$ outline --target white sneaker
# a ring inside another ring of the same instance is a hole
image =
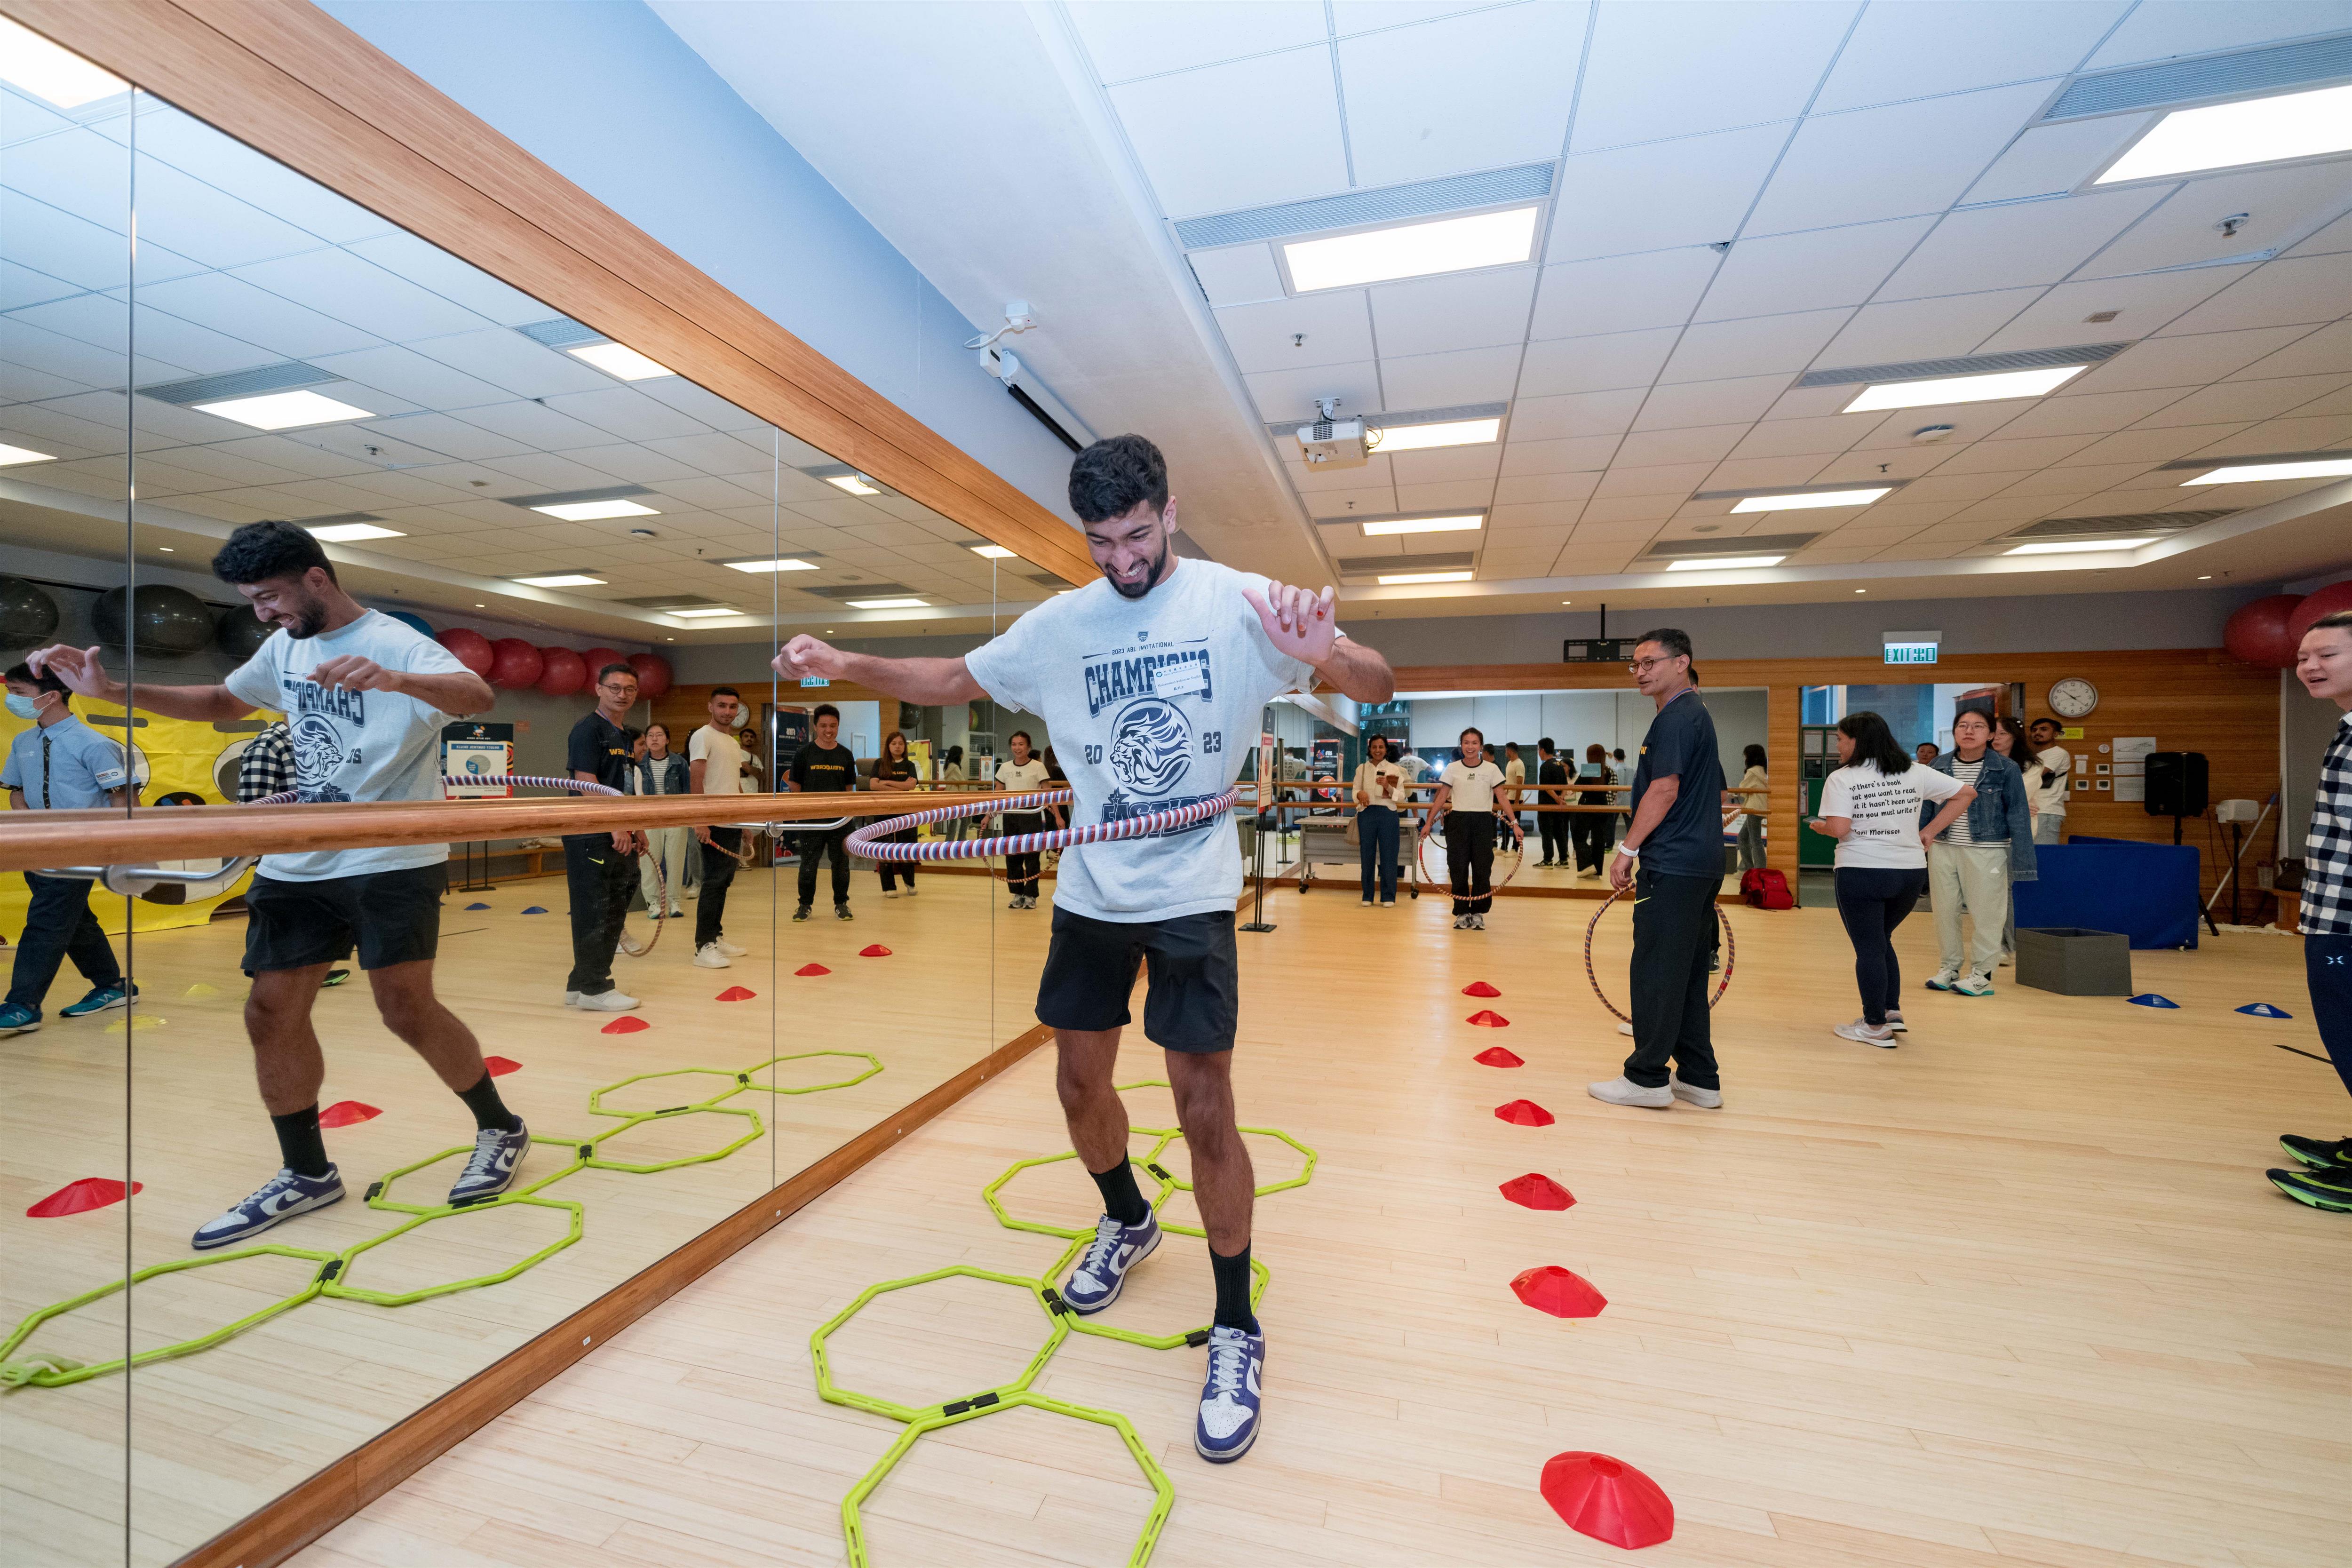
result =
[[[1468,924],[1469,917],[1465,915],[1456,915],[1453,920],[1453,929],[1459,931],[1470,929]]]
[[[1908,1033],[1907,1025],[1900,1012],[1891,1011],[1886,1015],[1886,1025],[1890,1031],[1896,1035]]]
[[[1648,1088],[1633,1083],[1622,1075],[1613,1079],[1588,1084],[1588,1092],[1591,1097],[1608,1103],[1623,1106],[1656,1109],[1671,1109],[1675,1096],[1669,1086]]]
[[[1947,967],[1939,971],[1925,983],[1927,989],[1941,992],[1949,992],[1953,990],[1959,977],[1958,969]]]
[[[1673,1098],[1683,1100],[1698,1108],[1710,1110],[1720,1109],[1724,1101],[1719,1089],[1699,1088],[1686,1083],[1670,1070],[1669,1091]]]
[[[730,957],[743,956],[748,952],[748,949],[733,943],[722,935],[714,938],[710,945],[714,945],[723,953]]]
[[[638,942],[625,932],[619,939],[615,950],[615,957],[624,956],[631,957],[641,956],[646,950],[644,944]]]
[[[1994,990],[1990,974],[1972,973],[1959,979],[1950,989],[1956,994],[1973,997],[1991,995]]]
[[[2015,955],[2013,952],[2004,952],[1999,956],[1998,966],[2006,967],[2012,965],[2014,961]]]
[[[599,994],[579,994],[574,1005],[586,1011],[623,1012],[635,1009],[640,1005],[639,999],[621,992],[616,987]]]
[[[568,989],[563,994],[563,1005],[567,1006],[575,1007],[579,1005],[580,994],[577,990]]]
[[[1884,1025],[1874,1028],[1862,1019],[1857,1019],[1851,1023],[1835,1026],[1832,1033],[1843,1038],[1884,1048],[1893,1048],[1896,1045],[1893,1029]]]
[[[694,966],[710,969],[720,969],[731,967],[731,962],[726,954],[720,952],[717,942],[705,944],[696,952],[692,961]]]
[[[1633,1026],[1630,1022],[1620,1022],[1617,1026],[1617,1033],[1625,1037],[1632,1037],[1634,1032]]]
[[[917,896],[917,889],[910,881],[903,889],[906,897],[912,898]]]
[[[882,897],[887,900],[895,900],[899,896],[896,888],[883,889]]]

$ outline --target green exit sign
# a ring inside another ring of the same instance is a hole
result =
[[[1935,642],[1899,643],[1891,642],[1884,645],[1885,663],[1889,666],[1903,665],[1932,665],[1937,663],[1939,645]]]

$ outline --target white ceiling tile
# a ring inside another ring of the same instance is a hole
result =
[[[2016,473],[2039,469],[2067,458],[2099,437],[2087,435],[2071,435],[2019,439],[2002,439],[1976,442],[1954,453],[1932,471],[1937,474],[1995,472]]]
[[[1545,4],[1504,6],[1343,40],[1337,47],[1355,179],[1372,186],[1558,157],[1566,134],[1589,9],[1582,0],[1546,0]]]
[[[341,249],[328,248],[233,268],[234,277],[394,342],[407,342],[481,328],[487,324],[483,316]]]
[[[1336,35],[1342,37],[1378,28],[1396,26],[1481,8],[1492,0],[1335,0],[1330,6]]]
[[[2058,281],[2153,205],[2162,191],[2133,189],[1954,212],[1947,216],[1886,282],[1877,298],[1892,300],[1970,292]]]
[[[1743,241],[1735,244],[1696,313],[1700,320],[1721,320],[1861,304],[1873,295],[1935,224],[1934,218],[1919,217]],[[1961,288],[1937,291],[1963,292]]]
[[[1385,516],[1399,510],[1394,487],[1372,487],[1360,489],[1317,491],[1303,498],[1311,515],[1319,518],[1343,518],[1352,513],[1369,516]]]
[[[529,449],[553,451],[607,445],[611,437],[600,427],[573,419],[533,401],[525,400],[470,407],[456,417],[463,422],[521,443]],[[499,464],[503,471],[513,472],[502,458]]]
[[[1646,386],[1654,381],[1681,335],[1680,328],[1664,329],[1544,341],[1528,344],[1517,392],[1522,398]]]
[[[541,302],[425,240],[404,232],[394,232],[352,244],[349,248],[359,256],[493,321],[513,326],[549,320],[556,314]]]
[[[1853,314],[1846,308],[1696,323],[1686,329],[1660,377],[1662,383],[1708,381],[1804,370]]]
[[[292,360],[373,346],[381,341],[373,334],[228,275],[213,273],[151,284],[142,278],[139,289],[141,304],[192,321],[217,323],[236,322],[237,336]]]
[[[1221,307],[1283,298],[1284,287],[1270,246],[1262,242],[1188,253],[1187,258],[1211,305]]]
[[[2291,414],[2296,417],[2315,416],[2333,416],[2352,414],[2352,391],[2340,391],[2315,398],[2291,410]],[[2234,382],[2222,384],[2238,384]]]
[[[690,437],[709,433],[699,422],[627,385],[609,385],[597,391],[555,396],[543,400],[545,407],[592,426],[623,440],[644,441]],[[760,466],[763,480],[770,465],[761,462]]]
[[[1498,472],[1503,449],[1498,442],[1477,446],[1399,453],[1389,458],[1395,480],[1400,486],[1470,479],[1493,480]]]
[[[2284,245],[2305,234],[2340,209],[2352,182],[2344,164],[2333,163],[2240,174],[2189,182],[2088,263],[2084,270],[2086,277],[2105,277],[2213,261]],[[2220,231],[2221,220],[2244,214],[2246,221],[2230,236]]]
[[[2084,68],[2095,69],[2342,29],[2349,19],[2341,0],[2263,0],[2256,5],[2243,0],[2145,0],[2099,49]]]
[[[1835,114],[1813,114],[1803,122],[1742,232],[1763,235],[1943,211],[1981,174],[2050,95],[2046,84],[2031,83]]]
[[[1655,494],[1598,498],[1585,504],[1574,539],[1579,541],[1598,536],[1586,533],[1585,530],[1609,524],[1626,525],[1639,523],[1646,526],[1638,531],[1627,529],[1617,537],[1644,539],[1654,536],[1659,526],[1673,516],[1684,490],[1680,489]]]
[[[1789,119],[1805,109],[1855,14],[1852,5],[1761,5],[1711,0],[1673,5],[1644,4],[1638,0],[1606,0],[1599,11],[1570,150],[1582,151]]]
[[[1286,453],[1285,468],[1294,489],[1303,493],[1313,490],[1357,489],[1393,484],[1392,458],[1375,455],[1361,466],[1341,468],[1329,465],[1308,466],[1302,461],[1290,460],[1298,455],[1295,441],[1282,443]]]
[[[1973,473],[1969,474],[1935,475],[1915,480],[1900,492],[1906,500],[1916,502],[1946,502],[1967,503],[1981,500],[2005,488],[2016,476],[1995,473]]]
[[[2352,216],[2347,216],[2335,221],[2295,246],[2285,254],[2290,258],[2295,258],[2352,250]]]
[[[1856,389],[1850,385],[1830,385],[1806,388],[1794,388],[1782,394],[1767,410],[1762,418],[1767,422],[1792,419],[1823,418],[1840,415],[1854,399]]]
[[[141,355],[184,367],[194,374],[209,374],[268,363],[277,357],[264,347],[169,313],[142,306],[135,314],[136,339]],[[18,310],[10,315],[9,323],[26,322],[73,337],[118,357],[127,343],[125,313],[121,301],[103,294],[82,294]]]
[[[2262,266],[2171,323],[2165,331],[2171,335],[2300,323],[2331,323],[2352,311],[2352,252],[2276,260]]]
[[[2352,366],[2352,322],[2340,322],[2318,329],[2232,374],[2230,379],[2248,379],[2332,373]]]
[[[1784,374],[1660,386],[1649,393],[1633,427],[1647,430],[1749,422],[1760,416],[1791,379]]]
[[[1521,343],[1525,339],[1538,268],[1528,267],[1494,269],[1377,286],[1370,290],[1371,315],[1381,357]]]
[[[1562,437],[1615,436],[1630,428],[1645,395],[1640,388],[1624,390],[1516,400],[1511,415],[1510,432],[1514,447],[1525,441],[1547,441]],[[1504,471],[1511,471],[1507,454]]]
[[[1704,246],[1544,267],[1529,335],[1538,340],[1658,327],[1678,327],[1688,320],[1722,262],[1722,255]]]
[[[2200,386],[2219,380],[2310,332],[2310,328],[2293,326],[2148,339],[2137,343],[2104,364],[2098,365],[2068,384],[2070,390],[2084,393],[2172,386]]]
[[[1349,178],[1330,58],[1323,49],[1307,48],[1129,83],[1110,89],[1110,98],[1164,212],[1171,218],[1280,203],[1347,189]]]
[[[1399,483],[1395,488],[1399,510],[1413,512],[1451,509],[1482,508],[1491,502],[1495,486],[1492,479],[1481,479],[1415,484]]]
[[[2135,340],[2153,335],[2183,312],[2251,271],[2252,268],[2205,268],[2099,280],[2061,283],[2044,292],[2001,330],[1982,342],[1979,352],[1993,353]],[[2118,312],[2112,322],[2091,322],[2086,317],[2109,310]],[[1947,301],[1937,300],[1918,302],[1924,308],[1932,308]]]
[[[142,157],[165,163],[276,217],[332,243],[346,244],[394,231],[394,226],[286,165],[258,154],[204,121],[149,98],[142,101],[136,122],[136,138]],[[129,133],[128,118],[108,123],[105,133],[119,137]],[[142,272],[147,268],[142,245]]]
[[[1568,157],[1561,168],[1548,258],[1561,261],[1717,243],[1733,238],[1790,134],[1791,126],[1782,123]]]
[[[2337,413],[2325,416],[2268,419],[2217,444],[2217,449],[2249,451],[2308,450],[2334,449],[2352,441],[2352,414]]]
[[[2066,193],[2085,182],[2137,135],[2153,115],[2108,116],[2032,127],[2021,135],[1966,193],[1963,199],[1972,205]],[[1971,5],[1969,9],[1983,11],[1982,5]]]
[[[1720,462],[1704,482],[1708,490],[1738,489],[1763,489],[1807,484],[1826,461],[1821,454],[1791,457],[1735,458]],[[1728,507],[1728,502],[1694,503],[1694,505]],[[1688,508],[1684,515],[1692,515]]]
[[[1523,436],[1514,417],[1500,471],[1507,476],[1529,476],[1595,472],[1605,468],[1621,439],[1615,434],[1559,439],[1536,439]]]
[[[1851,524],[1834,531],[1841,541],[1850,536],[1858,542],[1883,535],[1890,542],[1915,534],[1919,529],[1948,519],[1965,504],[1958,501],[1912,503],[1900,499],[1902,493],[1866,510]]]
[[[1131,0],[1073,0],[1066,8],[1103,82],[1120,82],[1135,77],[1177,71],[1241,57],[1318,43],[1328,36],[1323,6],[1313,0],[1190,0],[1185,4],[1135,3]]]
[[[1654,505],[1645,508],[1651,515],[1640,519],[1598,518],[1591,516],[1589,508],[1586,517],[1579,522],[1571,536],[1571,549],[1618,543],[1635,545],[1645,544],[1657,534],[1662,519],[1654,515]],[[1621,502],[1609,503],[1613,511],[1630,506],[1643,507],[1643,503]]]
[[[767,422],[682,377],[670,376],[634,384],[637,392],[657,400],[714,429],[743,433],[746,438],[772,458],[789,464],[796,459],[780,432]]]
[[[2342,374],[2226,382],[2195,391],[2140,420],[2135,428],[2152,428],[2244,420],[2256,421],[2276,418],[2352,384],[2352,365]]]
[[[1516,384],[1522,350],[1517,344],[1411,356],[1383,357],[1379,363],[1387,408],[1398,411],[1441,408],[1502,401],[1511,397]]]
[[[310,363],[360,384],[379,389],[428,408],[446,410],[510,400],[505,391],[404,347],[389,345],[348,353],[313,357]]]
[[[1244,375],[1260,414],[1269,423],[1312,419],[1318,415],[1317,399],[1338,397],[1343,416],[1376,412],[1382,408],[1377,368],[1371,362]]]
[[[1580,501],[1590,497],[1599,483],[1600,474],[1593,471],[1505,477],[1497,480],[1494,498],[1498,508],[1512,503],[1531,503]]]
[[[2053,396],[2037,403],[1999,428],[2004,438],[2084,434],[2108,434],[2126,427],[2181,397],[2180,388],[2169,387]]]
[[[1733,451],[1740,458],[1776,458],[1809,455],[1824,457],[1844,451],[1876,428],[1880,421],[1876,415],[1853,415],[1765,421],[1756,425]]]
[[[552,351],[516,331],[501,328],[486,328],[409,343],[409,347],[523,398],[597,391],[613,385],[612,380],[571,356]]]
[[[2060,461],[2061,466],[2083,466],[2111,463],[2161,463],[2185,457],[2246,427],[2240,424],[2222,424],[2163,429],[2133,429],[2100,438]]]
[[[1214,312],[1240,370],[1245,374],[1299,370],[1365,361],[1375,357],[1364,290],[1341,289],[1310,295],[1223,308]]]
[[[1633,468],[1720,460],[1731,451],[1748,426],[1744,424],[1637,432],[1627,435],[1614,463]]]
[[[1505,503],[1498,490],[1497,503],[1489,513],[1489,526],[1497,531],[1523,528],[1555,528],[1573,526],[1581,515],[1583,497],[1571,497],[1519,504]]]
[[[2110,486],[2138,476],[2148,467],[2145,463],[2078,464],[2020,477],[2002,494],[2050,496],[2090,496]]]
[[[1677,504],[1700,484],[1714,467],[1713,459],[1633,467],[1613,467],[1603,475],[1595,493],[1595,500],[1628,497],[1672,496]]]
[[[2063,74],[2075,68],[2117,19],[2131,8],[2128,0],[2065,0],[2062,3],[1985,5],[1979,0],[1912,0],[1906,4],[1870,5],[1846,42],[1811,109],[1818,114],[1873,103]]]
[[[1921,300],[1895,301],[1864,306],[1821,353],[1823,363],[1841,365],[1883,364],[1919,359],[1955,357],[1969,354],[2042,294],[2039,289],[1997,290]]]
[[[1828,483],[1855,480],[1912,479],[1923,477],[1950,456],[1950,448],[1943,447],[1858,448],[1826,460],[1813,482]]]

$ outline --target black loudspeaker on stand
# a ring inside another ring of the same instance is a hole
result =
[[[2145,810],[2148,815],[2173,817],[2173,845],[2182,844],[2182,823],[2186,818],[2204,816],[2209,805],[2209,768],[2206,755],[2196,752],[2152,752],[2145,760]],[[2208,927],[2219,935],[2209,907],[2200,910]]]

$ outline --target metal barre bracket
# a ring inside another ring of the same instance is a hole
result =
[[[68,867],[41,869],[34,874],[57,878],[90,880],[121,896],[145,898],[163,888],[178,896],[150,900],[176,904],[205,900],[223,892],[257,863],[259,857],[235,857],[216,870],[203,872],[165,869],[154,864]]]

